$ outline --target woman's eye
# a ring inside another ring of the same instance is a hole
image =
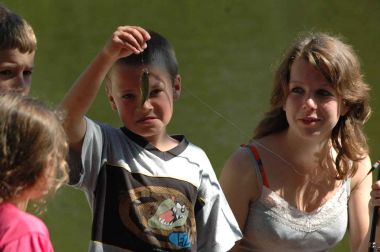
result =
[[[303,93],[303,89],[299,87],[293,87],[295,88],[291,88],[290,92],[293,93],[297,93],[298,94]]]
[[[317,90],[316,94],[319,96],[323,97],[332,96],[334,95],[330,92],[330,91],[322,89],[318,90]]]

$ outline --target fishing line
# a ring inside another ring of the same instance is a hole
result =
[[[219,117],[219,118],[223,120],[231,126],[235,128],[241,135],[249,139],[250,137],[250,135],[246,132],[230,119],[225,116],[221,113],[219,112],[215,109],[213,107],[198,96],[188,89],[184,87],[182,87],[182,90],[186,92],[185,93],[190,95],[191,97],[195,99],[209,110]]]
[[[182,86],[182,90],[196,100],[221,119],[237,130],[242,136],[248,138],[246,139],[251,139],[251,136],[241,128],[234,122],[215,109],[209,104],[197,95],[188,89]],[[271,150],[267,147],[257,141],[253,141],[257,144],[261,146],[265,149],[269,151],[284,162],[289,165],[290,164],[292,164],[284,158],[279,155]],[[366,178],[369,174],[371,174],[374,169],[373,166],[371,169],[351,191],[352,191],[362,183]]]
[[[254,140],[235,123],[231,120],[219,112],[214,109],[213,107],[189,90],[183,88],[185,92],[189,94],[190,96],[194,98],[204,106],[206,107],[220,118],[232,126],[237,130],[239,131],[242,136],[246,137],[252,141],[254,143],[260,146],[266,150],[286,164],[295,171],[298,175],[303,176],[305,175],[301,173],[294,167],[294,165],[293,164],[269,148],[258,141]]]

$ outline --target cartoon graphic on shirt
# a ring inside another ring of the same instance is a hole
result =
[[[189,211],[192,207],[191,203],[185,195],[179,191],[173,188],[158,186],[141,186],[121,193],[119,197],[119,214],[124,226],[138,237],[147,237],[149,243],[162,248],[173,249],[190,248],[195,241],[196,237],[195,222],[194,213]]]
[[[161,229],[170,230],[174,227],[178,227],[185,224],[188,216],[188,211],[185,205],[181,205],[180,203],[175,201],[174,195],[171,199],[167,199],[162,202],[159,206],[154,216],[149,219],[148,223],[149,227]]]

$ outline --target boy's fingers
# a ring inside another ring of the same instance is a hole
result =
[[[112,40],[114,44],[123,49],[132,53],[138,54],[144,51],[147,47],[146,41],[150,39],[150,36],[148,32],[144,29],[140,27],[136,26],[119,26],[113,34]]]
[[[144,39],[144,43],[145,42],[151,38],[149,33],[144,29],[141,27],[136,26],[135,28],[140,32]]]
[[[127,30],[126,31],[134,32],[133,33],[140,38],[140,42],[145,42],[151,38],[149,33],[143,28],[138,26],[125,26],[123,27]]]
[[[131,46],[135,48],[140,52],[144,51],[139,42],[136,38],[136,37],[129,33],[123,33],[125,34],[121,34],[120,38],[122,39],[125,45],[127,45]]]
[[[114,33],[113,38],[114,43],[118,43],[122,45],[122,47],[125,47],[133,52],[137,54],[141,52],[140,48],[138,44],[134,39],[133,37],[126,36],[122,36],[120,32],[118,32],[118,31]]]
[[[127,32],[125,31],[120,31],[116,32],[116,35],[119,40],[122,41],[123,45],[127,47],[127,48],[131,48],[134,53],[139,53],[143,51],[143,49],[138,40],[139,38],[135,36],[132,32],[132,31]]]
[[[146,41],[151,38],[150,37],[149,33],[147,31],[140,27],[134,26],[123,26],[118,29],[120,32],[120,37],[124,40],[128,41],[131,45],[137,48],[142,52],[145,47],[146,49]]]

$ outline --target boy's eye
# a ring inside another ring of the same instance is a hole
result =
[[[153,89],[152,91],[151,89],[150,96],[151,97],[153,97],[159,95],[159,93],[163,91],[162,89]]]
[[[14,73],[10,70],[2,70],[1,72],[0,70],[0,75],[4,77],[11,77],[13,74]]]
[[[30,70],[26,70],[28,71],[24,71],[23,74],[25,76],[31,76],[32,75],[32,71]]]
[[[135,95],[131,93],[126,94],[122,95],[122,98],[125,99],[134,99],[135,97]]]

